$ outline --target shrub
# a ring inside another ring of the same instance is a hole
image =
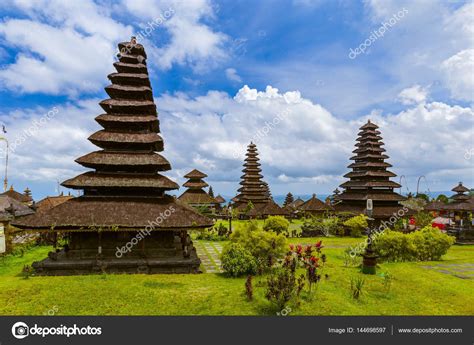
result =
[[[322,253],[322,241],[318,241],[315,245],[290,245],[290,250],[287,254],[284,261],[284,266],[290,268],[294,272],[297,266],[299,265],[305,269],[309,288],[309,293],[311,293],[313,284],[316,284],[320,282],[322,270],[326,261],[326,255]]]
[[[416,226],[419,228],[423,228],[429,225],[431,225],[431,223],[433,219],[432,215],[428,212],[419,212],[413,217],[415,218]]]
[[[278,234],[286,233],[288,230],[290,224],[288,220],[285,217],[281,216],[270,216],[265,222],[263,229],[267,231],[273,231]]]
[[[368,225],[367,221],[368,217],[362,214],[358,215],[351,218],[350,218],[343,223],[344,225],[345,226],[350,228],[350,235],[353,237],[360,237],[362,236],[362,232],[366,229]]]
[[[414,232],[409,235],[413,248],[417,252],[412,256],[416,256],[417,259],[421,261],[430,261],[439,260],[447,252],[451,245],[455,242],[454,238],[439,231],[440,230],[429,225],[418,231]]]
[[[276,234],[272,231],[265,231],[258,227],[256,223],[250,220],[246,225],[235,230],[230,237],[232,243],[236,243],[239,244],[250,252],[257,261],[259,274],[267,268],[272,266],[278,258],[282,258],[284,256],[286,248],[286,239],[284,235]]]
[[[441,232],[436,228],[427,226],[422,229],[408,234],[404,234],[396,231],[387,230],[374,239],[374,248],[377,254],[383,260],[391,262],[410,261],[422,261],[439,260],[447,251],[454,242],[454,238]]]
[[[199,232],[196,237],[197,240],[216,241],[223,241],[228,239],[228,234],[227,229],[224,225],[220,224],[217,228],[213,227],[213,228],[204,229],[203,231],[199,231]]]
[[[256,272],[257,266],[255,259],[250,252],[239,244],[235,243],[230,243],[225,246],[221,255],[222,269],[229,275],[233,277],[241,276],[247,274],[253,274]]]
[[[330,235],[344,235],[344,229],[340,225],[339,218],[335,217],[327,218],[321,218],[312,216],[312,217],[306,219],[301,227],[303,237],[329,236]]]
[[[350,285],[351,295],[354,299],[359,299],[359,298],[363,293],[363,288],[365,283],[365,279],[361,277],[351,277]]]
[[[279,268],[274,270],[267,279],[267,289],[265,295],[266,298],[271,302],[280,310],[284,309],[288,302],[296,295],[297,287],[297,282],[295,277],[295,273],[289,269],[285,268]]]

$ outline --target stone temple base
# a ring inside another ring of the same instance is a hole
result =
[[[76,275],[110,273],[143,274],[170,273],[199,273],[200,260],[190,238],[186,233],[164,232],[156,232],[145,236],[139,241],[131,240],[137,236],[136,232],[79,233],[71,233],[69,245],[58,251],[49,253],[48,258],[31,264],[37,275]],[[135,242],[133,246],[129,244]]]

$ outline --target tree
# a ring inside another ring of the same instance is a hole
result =
[[[416,198],[422,199],[426,201],[426,202],[430,202],[430,199],[428,195],[423,193],[418,193],[416,196]]]
[[[294,198],[291,192],[289,192],[286,196],[283,206],[284,207],[285,207],[294,202]]]
[[[285,233],[287,232],[289,227],[290,223],[285,217],[281,216],[270,216],[265,222],[263,229],[266,231],[273,231],[278,234]]]
[[[250,201],[249,200],[245,209],[244,208],[244,213],[246,213],[253,209],[254,207],[253,203]]]
[[[435,199],[438,201],[442,202],[446,204],[448,203],[448,197],[446,195],[442,194],[441,194]]]
[[[213,190],[211,185],[209,188],[209,189],[208,193],[210,197],[214,198],[214,195]]]

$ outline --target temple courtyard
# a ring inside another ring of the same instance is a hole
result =
[[[0,306],[0,314],[5,315],[275,315],[275,311],[265,298],[263,285],[266,275],[254,277],[254,301],[250,302],[246,299],[244,286],[246,278],[229,278],[220,273],[219,253],[227,241],[210,241],[194,240],[202,261],[201,274],[156,274],[152,275],[136,274],[106,274],[75,276],[26,276],[22,271],[25,266],[46,256],[51,247],[37,246],[25,250],[23,254],[10,255],[0,259],[0,299],[5,302]],[[325,273],[329,276],[324,278],[311,300],[304,299],[299,306],[291,306],[279,315],[472,315],[474,306],[474,245],[453,245],[441,261],[390,263],[380,264],[374,276],[362,275],[358,267],[349,265],[345,262],[344,251],[349,246],[357,245],[362,238],[291,238],[288,243],[314,243],[319,240],[323,241],[328,259]],[[350,281],[356,277],[365,277],[364,291],[360,299],[353,299],[350,294]],[[388,290],[384,276],[388,271],[391,277],[390,286]]]

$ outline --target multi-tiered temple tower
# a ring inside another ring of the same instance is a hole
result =
[[[397,213],[403,207],[398,203],[406,198],[394,192],[394,188],[400,188],[399,184],[389,180],[397,175],[387,170],[392,165],[384,161],[389,158],[384,152],[387,151],[382,147],[384,144],[377,125],[369,121],[361,127],[358,136],[355,150],[352,152],[357,154],[350,159],[355,161],[347,167],[353,169],[343,177],[351,179],[339,186],[345,190],[340,194],[334,196],[337,211],[346,211],[356,213],[365,213],[366,209],[367,199],[373,199],[373,217],[377,219],[386,219]]]
[[[239,194],[234,198],[237,200],[236,205],[239,209],[245,208],[250,201],[255,207],[259,207],[269,201],[268,189],[262,180],[261,170],[256,145],[251,142],[248,146],[243,170],[244,175],[241,176],[240,188],[238,190]]]
[[[215,208],[218,202],[205,191],[202,189],[208,186],[208,185],[203,179],[207,177],[207,175],[196,169],[192,169],[194,170],[183,176],[189,180],[182,185],[188,189],[182,194],[177,199],[188,204],[194,207],[205,206],[211,208]]]
[[[271,197],[271,193],[268,184],[262,180],[261,170],[259,160],[258,153],[256,145],[251,142],[248,146],[243,171],[244,175],[241,176],[240,188],[238,190],[239,194],[232,200],[236,201],[235,205],[239,211],[246,210],[250,202],[254,207],[248,211],[246,215],[252,217],[263,217],[271,215],[288,215],[288,211],[283,209],[275,203]]]
[[[96,121],[104,128],[88,137],[90,141],[101,149],[81,157],[75,161],[91,170],[61,183],[66,187],[83,191],[83,195],[68,201],[41,214],[23,218],[16,223],[17,227],[38,231],[52,231],[67,234],[70,243],[63,249],[50,253],[48,259],[32,264],[39,274],[78,274],[102,271],[112,272],[173,273],[197,272],[200,263],[187,230],[212,226],[212,222],[189,207],[176,201],[167,191],[178,189],[178,185],[160,173],[171,169],[170,163],[159,153],[164,149],[163,140],[159,134],[159,124],[146,64],[146,54],[143,46],[133,41],[119,44],[119,61],[113,64],[118,72],[108,76],[112,84],[105,89],[110,98],[99,103],[106,113],[97,116]]]

